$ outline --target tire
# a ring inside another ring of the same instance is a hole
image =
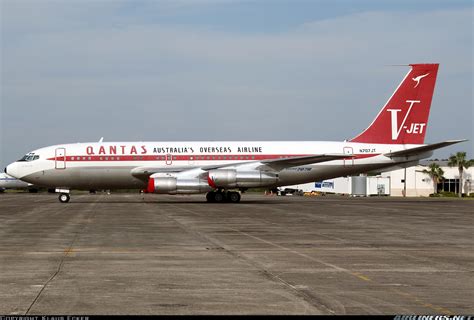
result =
[[[214,195],[214,202],[219,203],[223,202],[225,200],[224,195],[222,192],[215,192]]]
[[[61,203],[65,203],[69,202],[70,198],[69,194],[63,193],[61,193],[58,198]]]
[[[232,203],[236,203],[240,202],[241,197],[240,194],[241,193],[235,192],[229,192],[227,196],[228,200]]]
[[[206,194],[206,198],[207,202],[214,202],[214,196],[215,192],[211,192],[213,191],[209,192]]]

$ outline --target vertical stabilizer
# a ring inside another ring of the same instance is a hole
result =
[[[439,64],[410,64],[411,69],[369,127],[360,134],[351,140],[352,142],[369,143],[394,144],[423,144],[426,132],[432,98],[435,86],[438,68]]]

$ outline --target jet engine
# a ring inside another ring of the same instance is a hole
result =
[[[279,181],[278,174],[271,172],[266,172],[257,170],[245,171],[241,171],[233,169],[217,169],[209,171],[208,180],[208,184],[213,188],[233,188],[237,187],[241,188],[254,187],[261,187],[271,185]]]
[[[201,179],[179,179],[175,177],[157,177],[155,178],[150,178],[148,182],[148,186],[146,191],[149,193],[168,194],[184,194],[203,193],[213,190],[206,181]]]

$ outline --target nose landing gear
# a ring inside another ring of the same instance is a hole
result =
[[[69,202],[70,198],[69,191],[70,193],[69,189],[62,189],[56,188],[54,191],[59,194],[58,200],[62,203],[66,203]]]
[[[61,203],[65,203],[69,202],[70,198],[69,194],[65,193],[61,193],[58,198]]]

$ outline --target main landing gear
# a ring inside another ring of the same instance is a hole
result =
[[[206,194],[207,203],[208,202],[213,202],[217,203],[226,202],[236,203],[240,202],[241,196],[239,192],[231,191],[211,191]]]

